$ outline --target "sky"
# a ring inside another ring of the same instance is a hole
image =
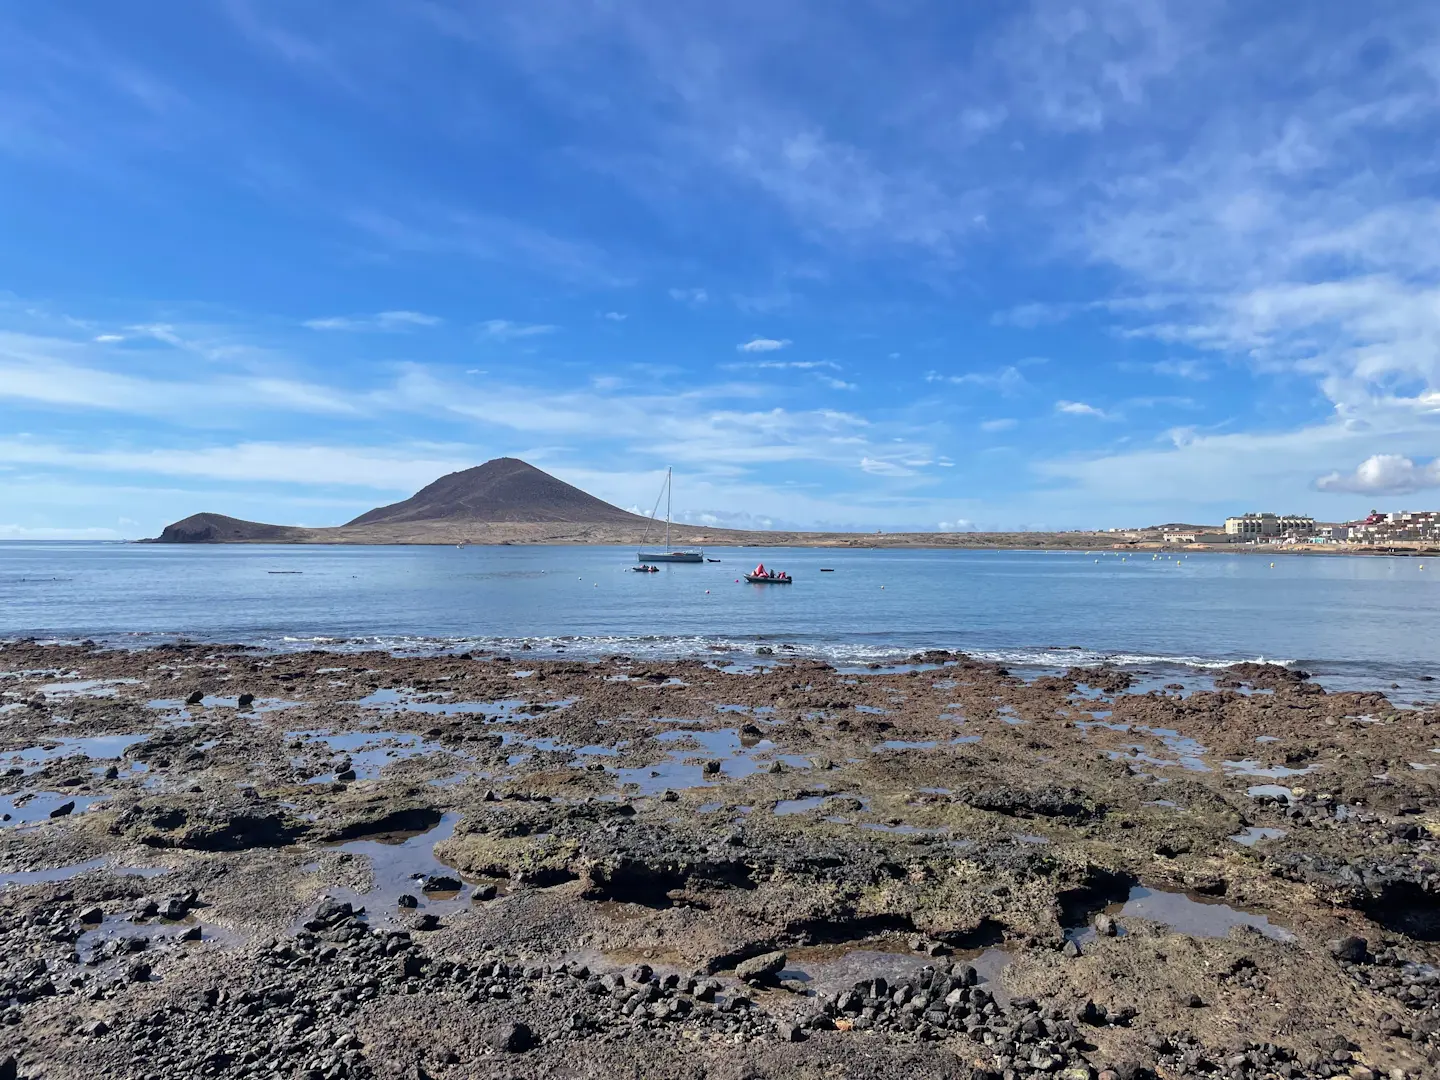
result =
[[[678,519],[715,525],[899,530],[1040,529],[1211,523],[1247,510],[1308,513],[1326,521],[1440,502],[1440,6],[1415,2],[1273,4],[1115,0],[953,3],[948,0],[527,0],[522,4],[444,0],[67,0],[63,3],[0,2],[0,539],[139,538],[198,510],[280,523],[333,525],[491,457],[518,456],[619,506],[649,510],[671,465]]]

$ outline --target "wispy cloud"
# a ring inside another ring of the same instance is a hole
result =
[[[858,389],[858,385],[852,382],[848,382],[839,378],[821,375],[816,376],[825,386],[835,390],[850,391]]]
[[[981,422],[979,426],[982,431],[989,433],[999,432],[1009,430],[1013,428],[1017,425],[1017,421],[1012,418],[996,418]]]
[[[1210,371],[1201,361],[1192,359],[1183,360],[1171,359],[1156,362],[1149,367],[1157,374],[1165,375],[1188,380],[1203,381],[1210,377]]]
[[[791,344],[790,339],[756,338],[736,346],[738,351],[749,353],[757,353],[774,351],[782,349]]]
[[[1091,417],[1099,419],[1112,419],[1111,414],[1099,408],[1081,401],[1060,400],[1055,403],[1055,412],[1068,415]]]
[[[685,288],[671,287],[668,291],[668,295],[674,300],[697,305],[706,303],[709,298],[708,290],[699,287]]]
[[[860,467],[864,472],[874,475],[896,477],[906,477],[915,475],[915,469],[898,462],[891,460],[862,457],[860,461]]]
[[[925,380],[932,383],[943,383],[960,386],[975,386],[996,390],[1005,395],[1016,394],[1029,385],[1017,366],[1008,365],[997,370],[988,372],[970,372],[958,374],[948,374],[932,371],[926,373]]]
[[[217,426],[244,423],[243,410],[254,408],[299,413],[358,415],[366,410],[365,401],[355,394],[318,383],[304,381],[287,374],[198,372],[191,378],[160,377],[107,370],[82,345],[66,340],[0,332],[0,401],[7,399],[41,407],[92,410],[167,418],[175,423]],[[225,402],[226,409],[216,410],[216,402]]]
[[[826,370],[841,371],[841,365],[831,360],[761,360],[738,362],[722,365],[726,370],[749,370],[760,369],[779,370],[788,369],[805,371]]]
[[[607,311],[600,316],[606,320],[614,322],[620,322],[624,321],[628,318],[627,314],[616,311]]]
[[[435,327],[444,322],[440,317],[413,311],[396,310],[382,312],[367,316],[338,316],[307,320],[303,325],[312,330],[361,332],[366,331],[382,331],[389,332],[419,328]]]
[[[503,319],[490,319],[481,324],[481,331],[485,336],[503,341],[541,336],[553,333],[559,328],[549,324],[525,324]]]

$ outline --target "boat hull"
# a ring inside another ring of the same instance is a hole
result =
[[[696,552],[641,552],[637,554],[637,561],[648,563],[666,562],[679,563],[704,563],[703,554]]]
[[[794,580],[790,577],[778,578],[772,578],[767,576],[749,575],[744,575],[747,582],[759,584],[791,584]]]

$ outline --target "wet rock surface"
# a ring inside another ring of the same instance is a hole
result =
[[[1440,769],[1440,711],[1392,706],[1381,692],[1329,693],[1300,671],[1252,663],[1209,675],[1086,667],[1021,675],[938,650],[897,668],[845,671],[772,653],[746,662],[560,662],[477,655],[430,657],[175,646],[138,653],[13,642],[0,658],[0,1077],[784,1077],[1422,1077],[1440,1074]]]

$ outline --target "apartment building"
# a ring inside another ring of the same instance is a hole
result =
[[[1315,531],[1315,521],[1311,516],[1265,513],[1249,513],[1225,519],[1225,534],[1243,541],[1292,536],[1309,536]]]

